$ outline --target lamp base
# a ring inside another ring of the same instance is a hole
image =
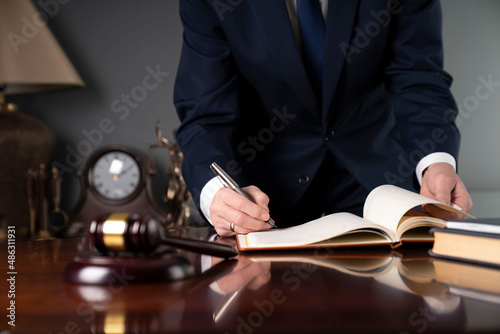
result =
[[[48,165],[54,149],[56,138],[52,130],[35,118],[21,112],[17,106],[13,104],[0,103],[0,204],[0,230],[6,230],[7,226],[16,226],[16,239],[27,239],[31,235],[30,226],[30,213],[27,194],[27,183],[28,169],[38,170],[41,164]]]

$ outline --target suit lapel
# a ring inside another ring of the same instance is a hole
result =
[[[252,0],[247,2],[252,8],[254,14],[272,55],[283,76],[297,96],[317,120],[321,119],[316,98],[308,79],[298,48],[293,31],[285,2],[282,0]]]
[[[342,67],[345,61],[345,57],[340,47],[341,42],[349,43],[354,25],[359,0],[329,0],[328,7],[326,30],[323,87],[322,120],[326,121],[327,114],[333,99],[334,94],[337,86]]]

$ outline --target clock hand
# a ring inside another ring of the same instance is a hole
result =
[[[132,164],[130,165],[121,172],[120,175],[123,175],[130,170],[133,166]]]
[[[128,172],[133,166],[133,164],[130,165],[126,168],[121,170],[117,173],[113,173],[113,179],[114,181],[118,181],[119,177],[122,175],[126,174],[126,172]]]

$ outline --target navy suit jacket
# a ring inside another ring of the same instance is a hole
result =
[[[317,100],[307,77],[284,0],[180,0],[180,13],[184,28],[184,39],[175,87],[174,100],[181,123],[176,137],[184,155],[183,176],[198,206],[201,189],[214,176],[208,167],[214,161],[224,168],[243,186],[253,184],[261,188],[278,207],[289,210],[297,203],[314,177],[327,152],[332,153],[338,166],[346,169],[364,187],[369,190],[381,184],[391,183],[409,189],[414,189],[414,168],[422,157],[434,152],[447,152],[457,158],[459,147],[459,133],[454,122],[458,110],[449,89],[452,79],[442,68],[441,8],[438,1],[428,0],[403,1],[371,0],[330,0],[328,5],[322,102]]]

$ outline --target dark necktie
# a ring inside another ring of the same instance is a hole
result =
[[[299,25],[301,33],[303,50],[303,59],[308,76],[319,102],[321,102],[322,88],[323,66],[325,35],[325,25],[320,5],[318,0],[297,0],[297,13]]]

